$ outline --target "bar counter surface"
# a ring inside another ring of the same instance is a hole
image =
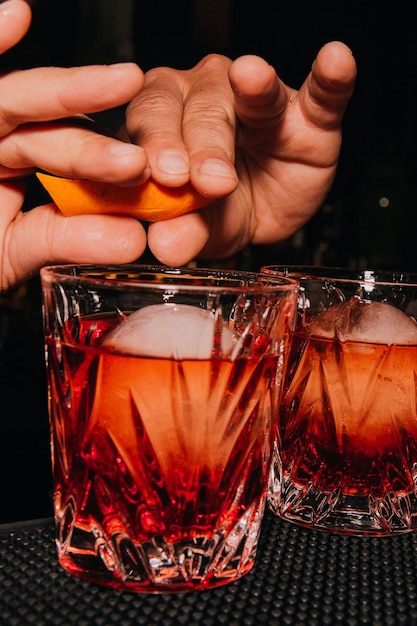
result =
[[[262,624],[285,626],[417,626],[417,532],[387,537],[354,537],[305,529],[283,521],[267,511],[264,520],[256,564],[252,572],[236,582],[210,591],[151,595],[121,592],[82,581],[66,573],[58,563],[55,550],[53,522],[51,518],[0,524],[0,624],[6,626],[141,626],[257,626]]]

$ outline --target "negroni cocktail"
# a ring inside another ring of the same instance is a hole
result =
[[[297,284],[287,280],[270,288],[255,280],[252,288],[240,274],[223,284],[223,275],[212,270],[206,275],[178,270],[148,270],[141,281],[131,268],[119,280],[120,268],[101,277],[100,268],[88,271],[88,279],[50,273],[44,279],[47,361],[58,556],[65,570],[90,581],[127,590],[149,592],[172,592],[211,588],[237,579],[253,567],[267,492],[273,446],[276,439],[279,401],[296,303]]]
[[[286,388],[282,403],[280,421],[280,459],[275,468],[280,474],[278,491],[272,499],[273,508],[287,519],[322,529],[379,534],[416,528],[417,508],[416,498],[417,436],[417,325],[415,319],[386,303],[372,302],[354,297],[346,302],[335,305],[315,317],[313,322],[298,325],[293,342]]]

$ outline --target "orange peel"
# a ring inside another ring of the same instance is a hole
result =
[[[140,186],[130,187],[122,187],[110,183],[73,179],[37,172],[37,177],[61,212],[67,216],[86,214],[120,214],[133,216],[140,220],[152,222],[170,219],[201,208],[214,201],[201,195],[188,183],[180,187],[171,188],[161,185],[150,179]]]

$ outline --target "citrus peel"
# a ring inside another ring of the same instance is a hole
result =
[[[150,179],[140,186],[124,187],[109,183],[66,178],[39,172],[36,173],[37,177],[61,212],[67,216],[86,214],[120,214],[133,216],[141,220],[152,222],[170,219],[206,206],[213,201],[198,193],[189,183],[180,187],[171,188],[163,186]]]

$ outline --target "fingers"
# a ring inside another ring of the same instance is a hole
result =
[[[184,183],[190,178],[196,189],[204,195],[218,197],[234,190],[238,182],[234,166],[235,118],[232,93],[227,74],[231,61],[219,55],[208,55],[191,70],[181,71],[159,68],[147,73],[143,90],[129,107],[127,114],[127,129],[133,141],[140,144],[147,150],[153,177],[161,183],[174,186]]]
[[[7,179],[26,175],[35,167],[63,176],[122,182],[141,183],[149,177],[148,160],[143,148],[102,136],[78,124],[76,119],[63,122],[62,118],[76,117],[85,112],[89,113],[114,107],[123,104],[136,94],[143,84],[143,74],[135,64],[129,63],[110,66],[89,66],[78,68],[39,68],[11,73],[0,78],[2,96],[0,112],[0,179]],[[48,122],[52,120],[62,120],[55,123],[29,124],[33,122]]]
[[[186,96],[183,120],[183,136],[190,156],[191,168],[191,181],[203,194],[218,197],[234,190],[237,185],[237,176],[234,168],[236,120],[233,98],[227,72],[231,62],[228,58],[218,55],[209,55],[199,63],[191,74],[192,78]]]
[[[88,178],[92,180],[104,180],[115,183],[122,183],[126,182],[138,184],[145,181],[149,176],[148,158],[143,148],[102,135],[76,125],[56,123],[45,123],[20,126],[17,130],[0,139],[0,180],[14,178],[25,174],[35,167],[59,175],[72,178]]]
[[[126,263],[134,261],[143,253],[146,245],[146,234],[139,222],[133,218],[117,216],[80,216],[67,218],[61,215],[53,205],[45,205],[23,214],[11,224],[6,235],[3,252],[2,283],[1,287],[4,291],[10,286],[23,281],[34,274],[45,264],[74,262],[75,263]]]
[[[142,148],[99,135],[63,120],[119,106],[127,102],[141,89],[144,79],[143,73],[135,63],[126,63],[110,66],[90,66],[74,68],[60,68],[48,67],[11,72],[0,77],[1,102],[0,113],[0,181],[27,175],[36,167],[59,175],[120,182],[141,183],[150,176],[146,154]],[[31,21],[29,5],[21,0],[10,0],[0,5],[0,43],[7,47],[19,39]],[[39,125],[39,122],[49,122],[60,119],[60,123]],[[5,32],[6,22],[9,26],[7,38]]]
[[[264,128],[273,126],[279,121],[285,110],[291,90],[287,88],[277,75],[273,67],[261,58],[253,55],[245,55],[235,60],[231,66],[229,72],[230,83],[234,93],[237,116],[242,125],[252,128]]]
[[[27,31],[31,22],[31,11],[29,5],[24,0],[8,0],[0,5],[0,55],[20,41]]]
[[[23,123],[55,120],[81,114],[101,111],[121,105],[129,101],[142,87],[144,78],[141,69],[134,63],[124,63],[111,66],[89,66],[73,68],[65,68],[45,67],[13,72],[0,77],[0,85],[2,96],[0,115],[0,136],[7,134]]]
[[[320,50],[313,64],[311,72],[300,90],[299,99],[301,109],[306,118],[319,127],[327,129],[333,129],[339,127],[347,105],[353,93],[356,76],[356,63],[351,51],[346,45],[340,42],[330,42]]]
[[[150,149],[149,156],[153,177],[163,184],[174,186],[184,184],[189,181],[190,167],[188,153],[182,135],[183,98],[182,87],[176,79],[172,71],[168,68],[158,68],[148,72],[145,77],[145,86],[135,99],[129,104],[126,114],[126,126],[129,137],[134,144],[143,146]]]

